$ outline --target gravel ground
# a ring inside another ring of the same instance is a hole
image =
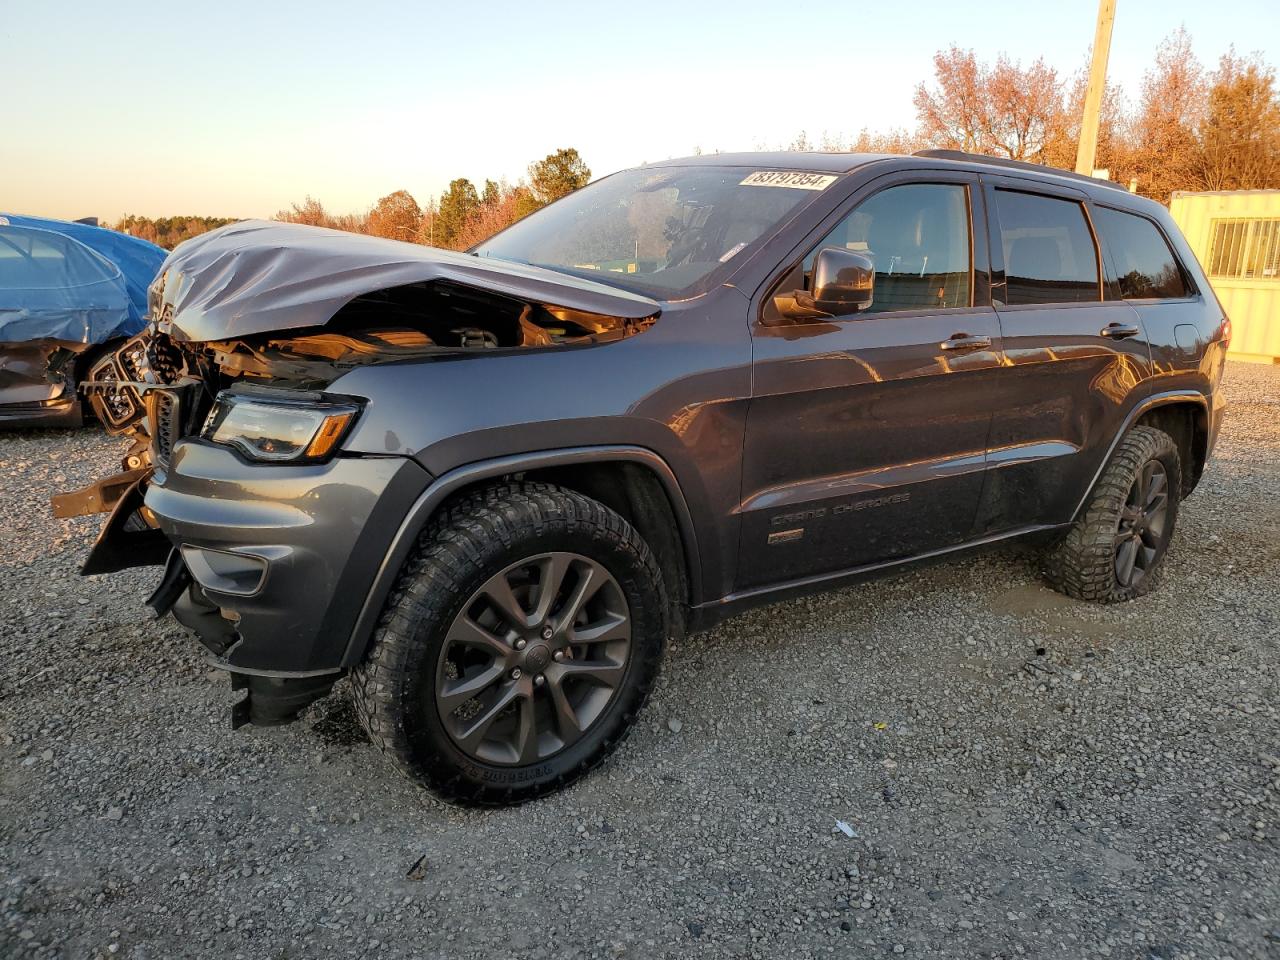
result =
[[[229,688],[172,620],[148,621],[142,602],[156,571],[81,580],[74,572],[100,520],[51,520],[45,497],[110,472],[120,445],[95,431],[0,435],[0,955],[11,957],[743,957],[867,956],[1208,958],[1280,956],[1280,629],[1280,369],[1234,363],[1228,371],[1229,421],[1210,471],[1182,514],[1162,588],[1143,600],[1109,609],[1069,601],[1040,585],[1031,556],[1011,549],[756,612],[670,648],[661,682],[639,728],[611,762],[571,790],[522,808],[477,813],[443,806],[395,774],[363,739],[341,691],[288,728],[228,731]]]

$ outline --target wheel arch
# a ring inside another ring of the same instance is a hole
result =
[[[1172,437],[1178,449],[1181,463],[1181,494],[1184,498],[1193,491],[1198,483],[1207,461],[1209,428],[1207,403],[1187,400],[1175,400],[1167,403],[1158,404],[1142,413],[1131,426],[1144,425],[1159,429]]]
[[[395,534],[364,600],[341,665],[352,668],[364,658],[383,608],[401,570],[421,532],[446,503],[478,487],[505,479],[533,479],[554,483],[598,500],[625,517],[652,546],[665,578],[670,577],[672,622],[677,631],[683,631],[687,610],[702,597],[700,556],[691,513],[674,473],[664,459],[646,447],[612,446],[580,447],[507,456],[457,467],[434,480],[413,504]]]
[[[1203,394],[1193,391],[1170,391],[1148,397],[1131,410],[1110,443],[1107,452],[1072,515],[1072,520],[1077,519],[1083,511],[1103,473],[1112,460],[1121,440],[1135,425],[1147,425],[1163,430],[1171,435],[1178,446],[1182,467],[1183,497],[1189,494],[1197,484],[1207,461],[1209,437],[1209,402]]]

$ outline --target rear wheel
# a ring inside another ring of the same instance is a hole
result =
[[[389,600],[372,651],[353,679],[358,711],[373,741],[404,771],[448,800],[474,804],[516,804],[568,784],[605,758],[624,738],[655,677],[667,628],[665,593],[658,567],[647,545],[624,519],[601,504],[570,490],[526,482],[492,487],[454,503],[428,528]]]
[[[1093,491],[1084,512],[1058,546],[1047,557],[1046,570],[1049,581],[1057,589],[1075,598],[1100,602],[1118,602],[1143,595],[1155,585],[1172,535],[1179,507],[1181,468],[1177,446],[1169,435],[1152,427],[1138,426],[1124,437]]]

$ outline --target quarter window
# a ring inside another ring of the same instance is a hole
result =
[[[995,190],[1007,282],[1006,303],[1011,305],[1083,302],[1101,300],[1096,249],[1082,206],[1079,202],[1008,190]]]
[[[1211,276],[1235,279],[1280,279],[1280,219],[1218,219],[1213,221],[1213,242],[1209,271]]]
[[[1155,225],[1144,217],[1099,206],[1096,210],[1098,229],[1104,238],[1116,265],[1121,296],[1126,299],[1179,298],[1188,296],[1188,288],[1173,252]]]
[[[871,258],[875,266],[874,298],[870,313],[971,306],[972,286],[969,209],[966,186],[954,184],[907,184],[886,189],[865,200],[822,240],[803,262],[807,281],[810,276],[813,260],[819,250],[834,246],[863,253]]]

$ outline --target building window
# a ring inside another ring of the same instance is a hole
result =
[[[1210,276],[1235,279],[1263,279],[1280,280],[1280,219],[1219,219],[1212,222],[1213,244],[1210,259]]]

